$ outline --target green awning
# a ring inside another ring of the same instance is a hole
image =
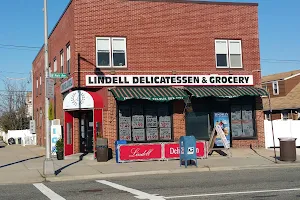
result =
[[[175,100],[181,100],[187,98],[188,98],[188,96],[182,89],[169,87],[121,87],[117,88],[114,88],[110,89],[116,100],[121,101],[123,101],[131,99],[143,99],[153,101],[157,101],[161,102]]]
[[[200,98],[205,97],[210,97],[229,98],[235,98],[245,96],[268,96],[268,92],[265,90],[261,88],[259,88],[247,86],[240,87],[236,86],[211,86],[203,87],[205,86],[201,87],[186,87],[185,90],[186,90],[194,97]]]

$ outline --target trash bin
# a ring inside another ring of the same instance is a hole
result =
[[[296,161],[296,142],[295,142],[297,138],[278,138],[280,142],[280,160],[283,161]]]
[[[107,162],[108,160],[108,140],[105,138],[97,138],[97,153],[96,151],[97,158],[97,162]]]
[[[121,163],[119,162],[119,158],[118,155],[119,157],[118,153],[119,155],[117,147],[119,144],[127,144],[127,141],[125,140],[118,140],[116,141],[115,142],[115,151],[116,159],[116,163]]]

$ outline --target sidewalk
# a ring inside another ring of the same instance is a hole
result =
[[[158,174],[196,172],[210,171],[231,170],[260,168],[285,167],[300,166],[300,156],[298,155],[296,162],[292,163],[279,161],[275,164],[274,154],[273,150],[259,149],[252,150],[250,149],[231,149],[232,157],[222,156],[215,152],[208,159],[198,160],[198,169],[195,166],[179,167],[179,160],[142,162],[122,163],[116,163],[114,159],[104,163],[101,163],[94,160],[61,160],[53,159],[55,168],[57,175],[52,177],[47,177],[46,179],[42,176],[43,172],[43,165],[45,148],[34,146],[28,146],[24,147],[16,145],[11,145],[4,148],[0,148],[0,184],[15,183],[30,183],[46,181],[57,181],[72,180],[91,179],[126,176]],[[276,152],[278,158],[280,152]]]

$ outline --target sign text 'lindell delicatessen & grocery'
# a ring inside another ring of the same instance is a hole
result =
[[[209,86],[224,85],[245,86],[249,86],[253,85],[253,75],[86,75],[86,86],[101,86],[99,87],[108,86]]]

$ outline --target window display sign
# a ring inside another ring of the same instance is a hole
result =
[[[158,129],[156,128],[148,128],[146,129],[147,141],[155,140],[158,140]]]
[[[163,140],[171,140],[171,128],[160,128],[160,139]]]
[[[214,126],[219,125],[222,129],[225,135],[227,140],[230,142],[230,128],[229,119],[229,115],[228,113],[216,112],[218,113],[214,113]],[[216,146],[223,146],[223,143],[220,137],[218,135],[215,142]]]
[[[252,107],[250,106],[242,106],[242,120],[243,132],[243,136],[246,137],[253,137],[254,135],[253,120],[253,116]]]
[[[241,110],[241,106],[236,105],[231,107],[231,128],[232,136],[235,137],[241,137],[243,134],[242,119]]]
[[[132,135],[133,141],[145,141],[145,129],[133,129],[132,131]]]
[[[131,122],[130,111],[130,107],[125,105],[121,105],[123,106],[119,106],[119,136],[120,140],[132,141],[131,140]]]

